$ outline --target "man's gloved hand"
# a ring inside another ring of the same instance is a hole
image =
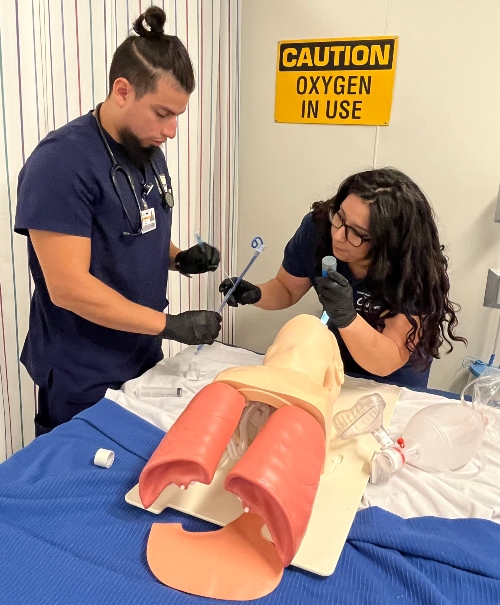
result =
[[[199,311],[187,311],[176,315],[166,314],[166,326],[159,336],[165,339],[174,340],[188,345],[211,344],[215,341],[220,331],[222,318],[219,313],[212,311],[201,310]]]
[[[198,244],[178,253],[175,258],[175,266],[182,274],[198,274],[210,271],[215,271],[219,265],[220,259],[219,251],[214,247],[204,242],[202,246]]]
[[[237,307],[238,305],[255,304],[261,299],[261,291],[259,287],[247,281],[242,280],[226,302],[230,306]],[[227,294],[237,280],[237,277],[225,279],[219,286],[219,291],[225,295]]]
[[[344,328],[348,326],[353,322],[357,315],[353,301],[353,291],[347,279],[339,273],[334,271],[328,271],[328,277],[320,277],[316,278],[317,289],[319,300],[334,325],[338,328]]]

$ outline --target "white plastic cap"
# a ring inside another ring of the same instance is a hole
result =
[[[101,448],[97,450],[97,451],[94,457],[94,465],[104,468],[110,468],[114,461],[115,455],[114,451]]]

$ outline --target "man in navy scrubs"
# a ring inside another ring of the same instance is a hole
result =
[[[15,231],[27,236],[29,263],[35,286],[31,304],[29,330],[20,359],[39,388],[38,411],[35,420],[35,435],[44,434],[102,398],[107,388],[119,388],[124,381],[137,377],[162,359],[162,337],[188,344],[211,344],[219,334],[221,317],[214,311],[188,311],[175,315],[165,314],[168,271],[174,269],[186,274],[214,271],[219,263],[219,252],[207,244],[180,251],[170,240],[173,201],[167,167],[160,146],[176,134],[177,117],[184,112],[194,85],[193,68],[186,49],[177,37],[164,34],[165,13],[157,7],[151,7],[133,23],[136,34],[128,37],[116,50],[110,68],[108,97],[99,107],[49,134],[34,151],[20,173]]]

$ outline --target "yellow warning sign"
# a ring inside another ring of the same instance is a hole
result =
[[[397,36],[383,37],[283,41],[278,44],[275,108],[275,118],[276,122],[298,123],[389,125],[398,41]]]

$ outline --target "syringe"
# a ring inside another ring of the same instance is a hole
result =
[[[328,271],[337,271],[337,259],[333,256],[325,256],[322,260],[322,277],[328,277]],[[325,310],[321,317],[321,322],[325,325],[328,323],[329,317]]]
[[[153,398],[176,397],[182,397],[182,387],[171,387],[173,388],[165,387],[142,386],[137,388],[134,392],[137,398]]]

